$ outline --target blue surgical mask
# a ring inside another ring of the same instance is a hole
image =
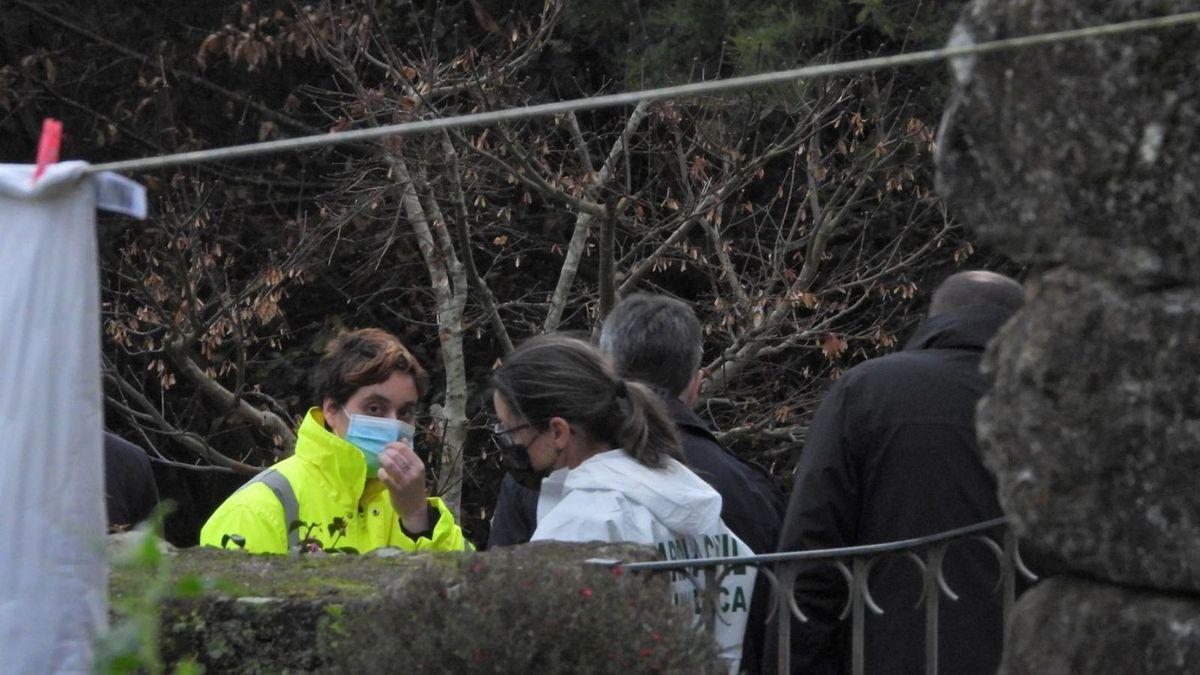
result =
[[[365,459],[369,477],[380,469],[379,457],[387,443],[407,439],[411,444],[414,434],[414,427],[400,420],[355,414],[350,414],[350,421],[344,440],[356,446],[362,453]]]

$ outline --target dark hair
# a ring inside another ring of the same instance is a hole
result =
[[[342,406],[359,388],[387,381],[394,371],[412,375],[419,394],[424,394],[428,383],[428,375],[400,340],[389,332],[374,327],[342,333],[328,343],[323,356],[310,373],[311,390],[315,400],[319,405],[327,398]]]
[[[551,417],[561,417],[588,437],[620,448],[644,466],[660,468],[665,457],[680,458],[682,454],[678,433],[659,398],[648,386],[618,378],[612,367],[597,348],[579,339],[555,334],[549,334],[529,339],[508,356],[492,376],[492,385],[515,415],[539,429],[545,429]]]
[[[682,301],[667,296],[636,294],[626,298],[616,306],[604,321],[599,338],[600,347],[612,360],[617,373],[624,377],[645,382],[662,389],[671,395],[680,395],[689,384],[700,366],[702,355],[702,341],[701,326],[691,307]]]
[[[935,316],[947,311],[970,305],[986,304],[996,306],[1014,313],[1024,305],[1024,291],[1020,283],[1009,277],[993,272],[981,270],[957,272],[942,282],[934,292],[929,311],[929,316]]]

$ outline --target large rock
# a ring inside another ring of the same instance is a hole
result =
[[[213,673],[347,672],[360,673],[407,672],[624,672],[656,669],[666,673],[716,672],[713,643],[694,626],[690,610],[670,605],[666,577],[617,573],[582,561],[595,557],[634,560],[654,558],[652,550],[635,546],[541,543],[490,552],[461,555],[261,556],[207,549],[182,550],[167,559],[174,578],[197,575],[219,581],[214,589],[194,598],[168,600],[161,619],[161,646],[168,665],[191,658]],[[114,571],[110,591],[116,606],[129,606],[124,600],[147,592],[146,570]]]
[[[986,464],[997,474],[1001,504],[1032,551],[1051,554],[1073,570],[1132,585],[1200,591],[1200,499],[1197,486],[1200,465],[1200,291],[1135,292],[1083,274],[1059,270],[1032,284],[1030,304],[1001,332],[983,364],[994,380],[991,390],[980,403],[977,424]]]
[[[1017,604],[1008,629],[1006,656],[1000,672],[1024,675],[1039,673],[1054,675],[1065,673],[1194,673],[1200,661],[1200,598],[1127,589],[1069,577],[1061,577],[1044,582],[1022,596]]]
[[[1099,274],[1150,286],[1200,278],[1200,195],[1194,184],[1200,175],[1200,47],[1195,24],[1166,30],[1086,40],[961,59],[953,64],[958,83],[942,123],[937,152],[938,190],[979,237],[1022,261],[1042,269],[1063,263]],[[961,44],[1199,10],[1200,0],[977,0],[964,11],[952,40]]]

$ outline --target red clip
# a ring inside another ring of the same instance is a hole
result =
[[[58,162],[59,158],[62,134],[62,122],[51,118],[46,118],[43,123],[37,154],[35,171],[33,177],[35,183],[44,173],[48,165]]]

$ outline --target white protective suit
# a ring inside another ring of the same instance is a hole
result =
[[[722,497],[708,484],[677,460],[667,459],[664,469],[650,469],[620,450],[611,450],[591,457],[573,469],[559,469],[543,481],[538,502],[538,523],[531,540],[627,542],[655,546],[666,561],[754,554],[720,519]],[[715,634],[720,654],[736,673],[757,569],[746,566],[728,573],[721,582]],[[678,604],[690,604],[695,608],[697,621],[701,621],[701,594],[684,574],[672,574],[672,600]],[[696,580],[705,584],[703,571]]]

